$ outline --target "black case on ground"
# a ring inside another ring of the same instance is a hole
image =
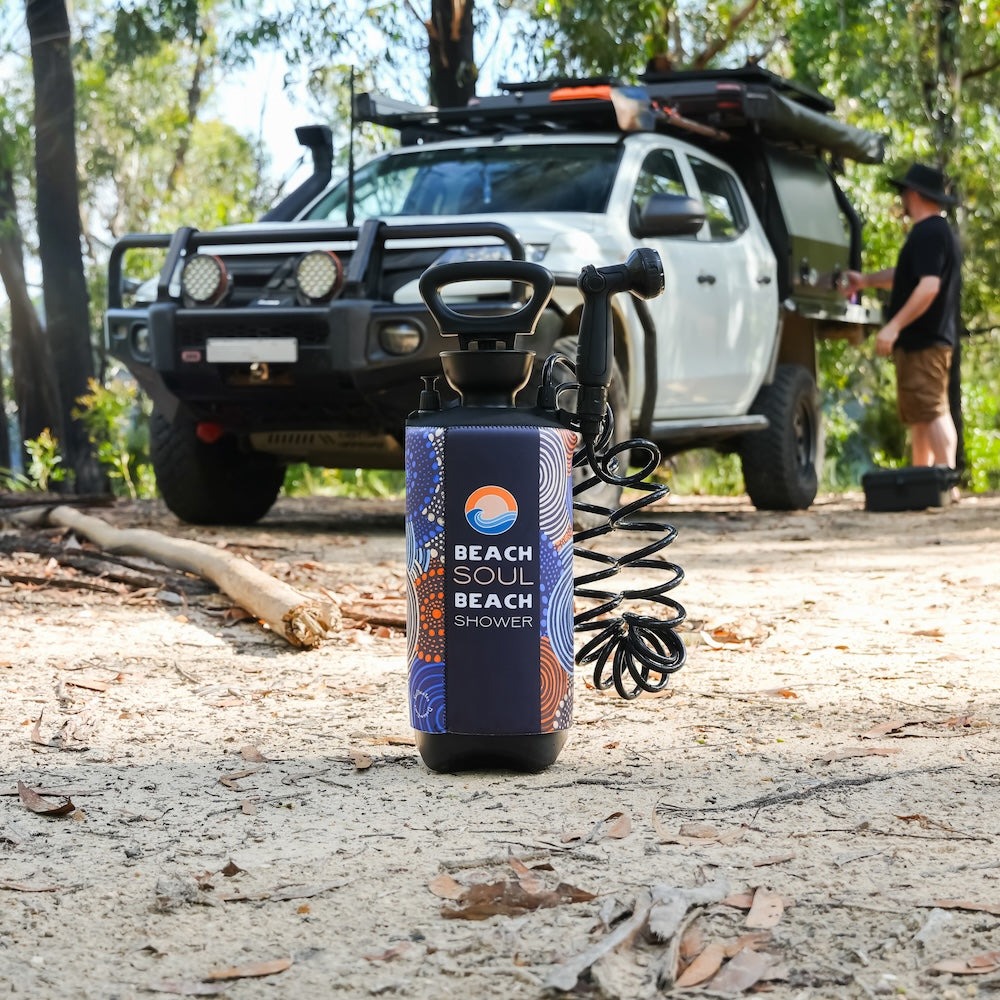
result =
[[[942,465],[871,471],[863,475],[862,484],[865,494],[865,510],[882,512],[922,510],[931,507],[946,507],[951,501],[950,491],[957,481],[956,470]]]

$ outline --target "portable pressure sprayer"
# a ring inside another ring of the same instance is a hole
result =
[[[405,444],[406,488],[407,640],[410,717],[420,754],[429,768],[443,772],[488,767],[538,772],[556,761],[572,723],[574,663],[595,663],[594,685],[628,698],[663,688],[685,659],[684,645],[674,629],[684,620],[685,610],[668,594],[684,577],[679,567],[656,556],[677,534],[669,524],[636,521],[632,515],[666,495],[666,487],[647,480],[661,459],[653,443],[634,439],[610,446],[615,427],[606,396],[614,365],[611,296],[621,291],[648,298],[663,291],[663,271],[655,250],[636,250],[623,265],[584,268],[577,283],[584,297],[576,361],[554,354],[543,364],[536,406],[515,406],[515,398],[532,376],[535,353],[514,348],[518,336],[531,334],[554,289],[554,277],[544,266],[524,261],[467,262],[433,266],[421,276],[420,292],[444,337],[457,336],[460,350],[441,352],[443,374],[461,401],[444,407],[434,378],[426,378],[418,409],[407,419]],[[487,316],[458,312],[445,303],[440,290],[456,283],[482,280],[513,282],[527,287],[527,300],[513,312]],[[654,533],[659,537],[626,555],[616,557],[579,544],[615,530]],[[638,490],[639,498],[614,511],[576,498],[601,481]],[[663,579],[635,590],[608,591],[606,582],[627,567],[658,571]],[[668,608],[666,618],[619,610],[632,599]],[[574,556],[598,563],[600,568],[573,579]],[[574,536],[574,509],[598,520]],[[617,471],[618,458],[626,454],[642,468],[630,475]],[[592,635],[574,656],[574,631]],[[574,593],[585,607],[574,617]],[[575,396],[575,409],[558,404]]]

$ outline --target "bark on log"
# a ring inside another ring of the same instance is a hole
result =
[[[193,573],[211,581],[230,597],[294,646],[312,649],[339,628],[339,611],[334,605],[305,597],[293,588],[258,569],[245,560],[199,542],[165,536],[149,529],[117,529],[100,519],[65,506],[57,506],[48,513],[48,522],[73,530],[112,552],[142,555],[172,567]]]

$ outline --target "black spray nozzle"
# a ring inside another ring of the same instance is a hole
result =
[[[596,439],[605,411],[608,385],[611,379],[614,360],[613,328],[610,304],[611,296],[619,292],[630,292],[646,300],[658,295],[664,290],[664,275],[659,254],[651,248],[641,248],[633,251],[623,264],[598,268],[591,266],[584,267],[577,284],[584,297],[577,352],[577,380],[580,386],[577,407],[581,433],[588,439]]]

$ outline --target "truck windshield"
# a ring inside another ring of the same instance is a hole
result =
[[[354,201],[355,221],[400,216],[445,216],[523,212],[603,212],[606,208],[621,151],[619,144],[563,144],[502,145],[461,149],[424,149],[397,153],[374,160],[356,172]],[[346,224],[347,180],[326,193],[304,216],[308,219]]]

